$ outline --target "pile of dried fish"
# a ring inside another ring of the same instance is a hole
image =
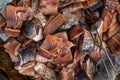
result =
[[[0,37],[4,40],[3,46],[14,64],[14,68],[21,74],[29,76],[33,76],[37,80],[100,80],[98,79],[107,80],[114,80],[117,75],[119,74],[120,68],[119,69],[120,63],[120,47],[119,49],[120,43],[120,5],[118,0],[12,0],[0,0],[0,33],[1,33]]]

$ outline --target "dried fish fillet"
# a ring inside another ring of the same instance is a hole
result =
[[[66,19],[62,14],[58,13],[58,14],[50,18],[46,24],[44,30],[44,35],[50,34],[56,31],[66,20]]]

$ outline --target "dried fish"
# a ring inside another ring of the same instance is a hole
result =
[[[63,38],[64,40],[68,40],[68,37],[66,32],[61,32],[54,34],[54,35],[60,38]]]
[[[19,49],[21,45],[18,41],[13,38],[10,38],[7,42],[3,44],[4,48],[6,49],[11,53],[15,55],[18,55],[18,49]]]
[[[75,54],[77,50],[79,54],[80,49],[81,49],[84,37],[84,29],[83,31],[82,26],[75,26],[70,30],[68,35],[70,39],[75,45],[75,47],[73,47],[75,51]]]
[[[71,40],[73,40],[77,38],[79,38],[79,36],[83,34],[83,33],[82,29],[78,26],[74,26],[76,27],[72,27],[74,28],[70,30],[72,31],[69,32],[69,36]]]
[[[33,9],[34,13],[37,13],[38,12],[38,8],[39,6],[40,0],[32,0],[32,11]]]
[[[119,2],[118,4],[118,1],[116,1],[113,3],[112,1],[106,0],[105,6],[106,6],[108,7],[104,9],[102,14],[102,18],[103,16],[104,18],[103,17],[104,23],[103,27],[104,26],[103,28],[103,32],[106,32],[109,28],[110,24],[108,24],[112,22],[112,17],[115,17],[113,15],[116,10],[117,10]]]
[[[103,24],[104,26],[103,20],[98,20],[98,22],[97,20],[95,24],[93,24],[94,28],[93,26],[93,31],[91,33],[95,35],[96,40],[95,41],[97,45],[102,44],[101,42],[103,35]],[[104,38],[104,40],[105,40],[105,39]]]
[[[33,61],[34,61],[34,57],[36,52],[34,48],[20,48],[19,51],[20,61],[20,65],[22,65],[28,62]]]
[[[87,24],[93,24],[91,23],[94,21],[95,22],[99,20],[100,18],[100,13],[97,11],[93,12],[90,12],[90,13],[93,18],[93,20],[92,22],[91,17],[89,15],[88,16],[86,12],[85,16],[85,20]]]
[[[108,23],[111,23],[113,14],[112,13],[110,10],[105,9],[102,14],[104,15],[102,15],[103,17],[104,22],[103,20],[104,23],[103,24],[103,32],[106,32],[109,28],[110,24]]]
[[[70,53],[70,50],[66,51],[66,54],[60,55],[60,57],[56,57],[54,60],[54,63],[57,64],[62,64],[66,63],[66,64],[72,61],[73,60],[72,53]]]
[[[83,34],[85,34],[84,37],[82,46],[81,51],[92,51],[94,48],[94,43],[92,38],[90,34],[87,30],[84,30],[85,33]]]
[[[71,13],[76,11],[80,9],[85,7],[85,5],[84,7],[80,1],[74,1],[76,2],[72,1],[70,2],[69,2],[66,4],[60,7],[61,12],[71,12]]]
[[[54,16],[51,16],[47,22],[44,29],[44,35],[45,35],[55,32],[65,21],[66,23],[66,18],[63,16],[65,15],[63,15],[59,13]]]
[[[95,24],[90,27],[92,27],[91,32],[93,34],[97,34],[98,31],[99,35],[103,34],[102,33],[103,27],[103,20],[99,19],[101,20],[96,21],[96,23]],[[96,30],[97,30],[97,31],[96,32]]]
[[[8,53],[10,57],[12,62],[17,63],[21,60],[20,59],[18,55],[17,56],[13,54],[9,51],[7,49],[4,51]]]
[[[99,78],[103,80],[113,80],[120,71],[119,65],[120,67],[120,47],[119,49],[120,43],[120,4],[118,0],[5,0],[0,2],[0,38],[6,42],[3,45],[4,49],[8,54],[14,64],[15,68],[19,73],[23,75],[31,76],[34,78],[29,78],[27,79],[44,80],[99,80]],[[3,66],[4,68],[4,65],[0,65],[0,67]],[[0,63],[4,63],[1,61]]]
[[[70,19],[70,20],[66,22],[68,23],[63,24],[60,28],[60,30],[67,30],[71,29],[74,25],[78,25],[78,20],[74,19]]]
[[[91,12],[95,11],[99,11],[103,9],[104,5],[104,2],[102,0],[98,0],[98,2],[94,5],[88,8],[87,10],[89,10]]]
[[[43,33],[41,32],[43,32],[41,24],[36,21],[32,20],[33,21],[29,21],[25,26],[23,32],[22,30],[22,35],[27,38],[31,39],[37,42],[38,41],[42,39],[43,37]]]
[[[48,62],[52,62],[52,59],[49,59],[44,57],[39,54],[36,54],[35,61],[41,62],[44,63]]]
[[[120,10],[119,12],[120,8],[120,5],[118,5],[117,12],[117,19],[119,23],[120,21]]]
[[[60,5],[60,9],[63,13],[64,11],[69,12],[74,12],[80,9],[84,8],[85,9],[90,7],[98,3],[98,1],[96,0],[82,0],[84,1],[78,0],[71,0],[69,1],[65,4],[61,6]]]
[[[74,46],[71,42],[63,38],[59,38],[59,35],[57,38],[57,35],[53,36],[51,35],[47,35],[45,40],[41,46],[39,50],[39,53],[43,56],[47,58],[51,58],[49,59],[54,58],[55,58],[54,61],[56,64],[62,64],[60,63],[70,62],[72,59],[72,55],[70,49],[73,45]],[[68,58],[68,60],[65,59]]]
[[[86,73],[90,80],[93,80],[93,77],[96,71],[95,70],[95,65],[91,58],[90,59],[89,55],[86,55],[82,61],[80,61],[81,66],[82,68]]]
[[[75,15],[75,14],[70,13],[66,12],[63,12],[63,14],[66,18],[66,20],[67,18],[66,23],[65,23],[59,28],[62,30],[67,30],[71,28],[75,25],[78,25],[79,23],[79,19],[80,17]],[[78,13],[79,13],[79,12],[78,11]]]
[[[21,66],[20,65],[16,66],[15,65],[15,69],[19,71],[19,73],[24,74],[22,75],[35,76],[37,77],[37,73],[36,75],[34,68],[35,62],[29,62]]]
[[[93,49],[93,51],[89,53],[91,58],[92,58],[92,61],[93,59],[96,63],[101,57],[106,55],[103,51],[99,49],[100,48],[96,46],[95,49],[94,51]]]
[[[36,72],[40,74],[44,80],[57,80],[57,76],[55,72],[44,64],[40,62],[37,62],[37,63],[34,68]]]
[[[35,15],[34,17],[38,20],[39,20],[43,28],[45,27],[43,26],[45,26],[47,21],[45,16],[40,12],[36,14]]]
[[[19,36],[20,32],[20,30],[8,28],[6,26],[5,30],[5,34],[9,36],[15,37]]]
[[[61,75],[61,80],[74,80],[74,70],[67,68],[62,68]]]
[[[58,9],[59,0],[41,0],[40,3],[38,11],[39,9],[42,13],[47,14],[53,14],[57,13]]]
[[[20,7],[16,7],[11,5],[8,5],[6,9],[7,11],[7,24],[5,29],[5,33],[10,36],[15,37],[19,36],[19,35],[21,31],[20,29],[21,29],[23,21],[24,21],[28,19],[29,20],[33,18],[33,14],[34,14],[31,8]]]
[[[113,53],[120,53],[120,48],[117,46],[120,46],[120,34],[118,33],[116,33],[112,38],[107,41],[107,45],[109,46]]]
[[[74,57],[73,63],[76,64],[81,60],[82,55],[80,54],[76,51],[75,50]]]
[[[21,47],[25,47],[29,46],[32,42],[32,40],[26,39],[25,39],[21,41],[21,45],[22,43]]]
[[[117,9],[119,4],[118,0],[115,0],[113,3],[113,0],[106,0],[105,2],[105,6],[109,9],[114,13]]]
[[[120,29],[120,25],[117,23],[116,14],[114,14],[112,21],[110,25],[110,29],[108,31],[108,38],[110,38],[116,34]]]
[[[26,19],[31,20],[32,19],[34,14],[31,8],[20,7],[16,7],[11,5],[8,5],[6,9],[7,9],[7,27],[13,27],[15,29],[20,29],[23,21],[28,20]]]

